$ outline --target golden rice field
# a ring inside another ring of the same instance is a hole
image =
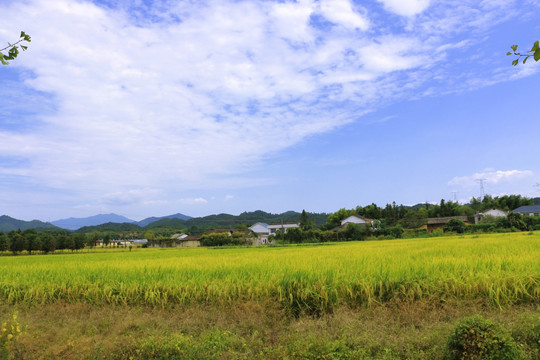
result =
[[[13,304],[40,304],[57,302],[99,304],[137,305],[167,307],[176,304],[209,304],[223,306],[246,301],[279,303],[284,309],[295,315],[303,313],[318,315],[331,312],[338,305],[367,306],[394,301],[414,302],[420,299],[438,301],[484,299],[495,307],[523,303],[540,304],[540,233],[520,233],[341,243],[316,246],[211,249],[207,248],[181,249],[135,249],[131,252],[126,251],[24,256],[0,256],[0,299]]]

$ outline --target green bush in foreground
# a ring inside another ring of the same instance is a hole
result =
[[[500,325],[494,323],[479,316],[474,316],[462,319],[451,334],[447,343],[448,359],[453,360],[516,360],[525,358],[509,333]]]

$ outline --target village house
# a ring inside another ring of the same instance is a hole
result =
[[[174,234],[168,239],[163,240],[153,241],[149,243],[149,247],[155,248],[172,247],[195,247],[200,246],[200,236],[191,236],[181,233],[183,234]]]
[[[359,224],[363,225],[368,224],[373,224],[373,220],[366,218],[356,214],[353,214],[342,220],[341,221],[341,227],[342,227],[349,223],[355,224]]]
[[[507,213],[504,211],[497,209],[494,208],[489,210],[475,214],[474,218],[474,222],[475,224],[479,224],[481,220],[487,216],[490,216],[495,218],[500,217],[506,217]]]
[[[295,228],[299,227],[299,223],[295,222],[279,223],[265,224],[267,223],[258,222],[255,224],[248,228],[258,236],[253,240],[253,245],[262,245],[270,243],[269,238],[270,235],[275,235],[278,230],[286,234],[288,228]]]
[[[197,247],[201,245],[200,238],[200,236],[194,236],[196,235],[191,236],[187,235],[185,237],[179,238],[174,242],[174,247]]]
[[[427,224],[426,229],[428,233],[432,233],[434,230],[439,229],[443,229],[444,225],[446,225],[449,221],[453,219],[457,219],[462,221],[467,225],[471,225],[471,223],[468,218],[467,216],[451,216],[447,217],[443,217],[429,218],[427,220]]]
[[[540,205],[532,205],[528,206],[522,206],[512,211],[515,213],[519,213],[523,215],[534,216],[540,216]]]

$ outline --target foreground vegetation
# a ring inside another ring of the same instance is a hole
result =
[[[463,319],[475,314],[504,327],[527,359],[536,360],[540,355],[539,333],[540,313],[536,307],[521,305],[500,309],[487,306],[482,302],[453,302],[435,305],[420,301],[413,304],[389,304],[357,309],[339,308],[330,316],[293,318],[285,316],[281,310],[270,304],[244,303],[224,310],[208,306],[173,307],[166,309],[140,307],[100,306],[61,303],[36,306],[12,306],[0,305],[0,314],[8,314],[17,309],[20,324],[27,324],[17,342],[10,350],[13,359],[232,359],[373,359],[384,360],[411,359],[437,360],[448,359],[448,341]]]
[[[413,358],[424,359],[445,357],[447,340],[460,317],[479,313],[504,325],[527,356],[532,359],[539,354],[532,338],[526,336],[539,320],[540,288],[540,232],[481,235],[450,236],[434,238],[338,243],[321,245],[254,248],[137,249],[126,251],[0,258],[0,294],[6,319],[13,310],[19,310],[20,322],[29,326],[20,338],[19,346],[10,350],[21,358],[82,358],[88,356],[99,358],[201,358],[260,358],[317,358],[324,354],[328,358],[375,358],[384,359]],[[57,345],[36,349],[34,343],[40,339],[47,339]],[[70,332],[50,339],[50,333],[62,332],[54,326],[72,328]],[[62,336],[82,348],[70,353]],[[174,325],[168,316],[183,322]],[[366,333],[366,321],[374,334]],[[410,333],[416,333],[420,338],[412,339]],[[43,329],[46,323],[54,329]]]

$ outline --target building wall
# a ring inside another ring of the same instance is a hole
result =
[[[277,233],[275,232],[278,230],[284,231],[286,233],[288,228],[295,228],[299,227],[299,224],[295,224],[281,224],[269,225],[268,228],[268,233],[273,235]]]
[[[185,241],[180,241],[177,246],[178,247],[199,247],[200,245],[200,241],[198,240],[189,240]]]

